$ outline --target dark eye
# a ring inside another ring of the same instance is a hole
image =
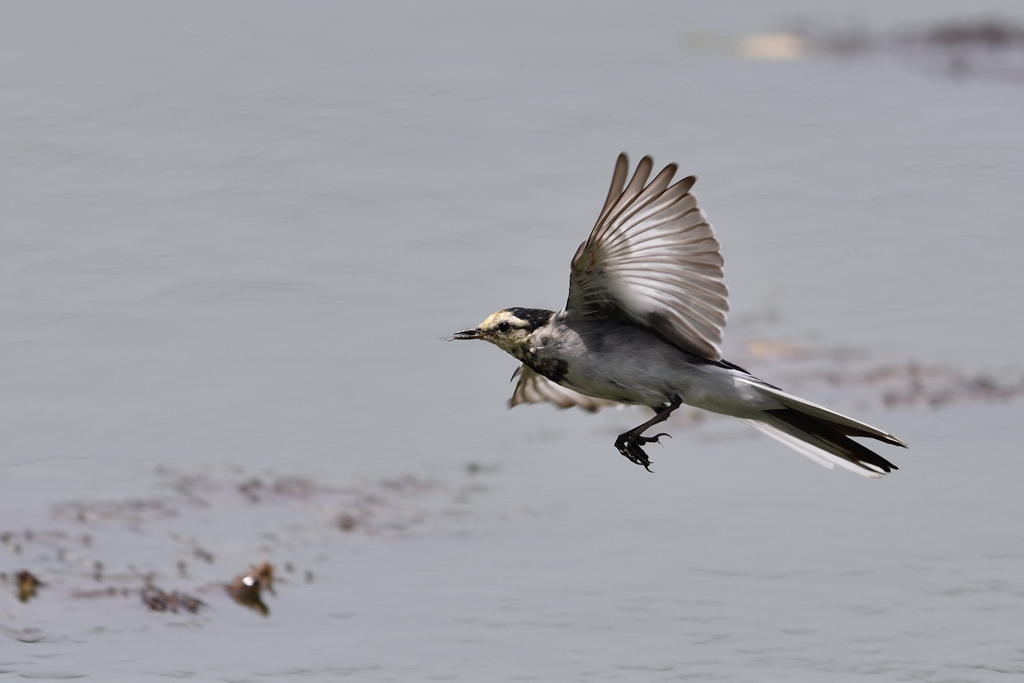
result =
[[[508,333],[512,329],[512,325],[507,321],[503,321],[497,325],[497,330],[501,333]]]

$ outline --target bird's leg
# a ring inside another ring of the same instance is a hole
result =
[[[671,402],[656,410],[656,414],[653,418],[631,430],[619,435],[615,441],[615,445],[619,452],[633,463],[644,466],[650,473],[651,462],[641,446],[650,443],[658,443],[661,436],[671,436],[666,433],[660,433],[650,437],[641,436],[643,431],[668,419],[671,413],[682,404],[682,398],[677,394],[673,394]]]

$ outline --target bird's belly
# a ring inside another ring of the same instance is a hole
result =
[[[709,411],[742,418],[754,418],[767,409],[782,408],[781,404],[759,392],[750,385],[750,377],[733,370],[713,365],[700,367],[681,395],[685,403]]]
[[[622,403],[657,407],[670,402],[678,395],[685,404],[714,412],[740,417],[753,417],[762,410],[780,407],[777,403],[753,389],[748,382],[738,378],[736,371],[716,365],[692,363],[680,355],[678,358],[657,356],[644,358],[642,362],[617,359],[615,363],[605,362],[598,356],[591,359],[577,359],[569,363],[566,375],[560,384],[586,395]]]
[[[564,379],[560,384],[586,395],[627,404],[658,406],[668,402],[668,392],[656,378],[642,374],[623,372],[609,372],[607,368],[599,367],[591,367],[586,363],[571,363]]]

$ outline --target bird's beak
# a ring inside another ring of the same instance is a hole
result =
[[[478,328],[465,330],[454,333],[452,337],[455,340],[464,340],[477,339],[483,337],[484,334],[482,330]]]

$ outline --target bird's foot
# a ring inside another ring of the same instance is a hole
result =
[[[650,437],[646,437],[638,434],[628,432],[620,435],[616,440],[615,445],[619,452],[633,463],[643,466],[647,471],[651,472],[650,467],[651,462],[642,447],[649,443],[659,443],[659,439],[664,436],[671,438],[671,435],[664,433],[660,433]]]

